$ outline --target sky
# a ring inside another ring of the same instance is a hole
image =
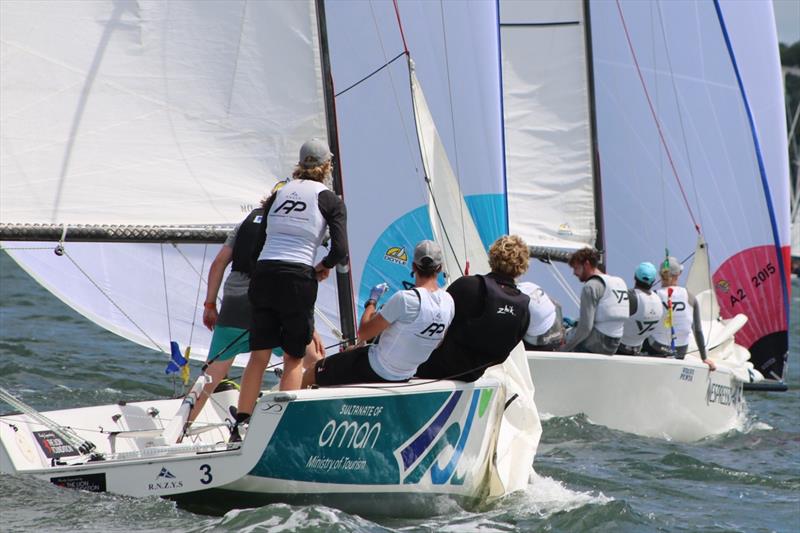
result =
[[[786,44],[792,44],[800,40],[800,0],[773,0],[774,10],[779,41]]]

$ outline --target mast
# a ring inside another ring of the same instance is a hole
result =
[[[590,132],[592,148],[592,166],[594,197],[594,206],[596,231],[595,248],[601,252],[601,264],[605,267],[607,262],[604,229],[604,223],[602,190],[598,144],[598,139],[596,119],[594,78],[590,10],[589,0],[583,0],[584,24],[586,56],[586,64],[587,86],[589,97],[588,105],[590,118]]]
[[[331,151],[334,155],[333,168],[333,182],[334,192],[343,199],[344,195],[341,174],[341,168],[335,107],[334,91],[328,45],[325,13],[324,0],[315,0],[317,19],[325,103],[328,139]],[[336,276],[338,295],[339,312],[343,338],[351,343],[355,342],[355,315],[353,301],[353,293],[349,254],[348,249],[348,255],[342,262],[336,266]]]

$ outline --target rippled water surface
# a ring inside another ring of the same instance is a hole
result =
[[[258,508],[234,510],[220,517],[193,513],[166,499],[139,499],[69,490],[29,478],[0,475],[0,531],[227,531],[588,531],[800,531],[800,285],[795,279],[793,289],[789,385],[788,393],[747,393],[749,412],[742,430],[690,444],[643,438],[590,424],[584,417],[556,418],[545,421],[542,441],[534,464],[539,475],[524,493],[515,494],[484,508],[468,512],[445,501],[439,515],[424,519],[389,519],[371,520],[322,506],[292,506],[276,504]],[[126,342],[83,319],[29,279],[6,255],[0,252],[0,384],[38,409],[92,405],[173,395],[175,387],[163,374],[164,356]],[[0,404],[0,413],[10,409]]]

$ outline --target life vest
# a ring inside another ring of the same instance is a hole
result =
[[[485,299],[482,313],[478,316],[467,320],[459,334],[459,344],[468,347],[471,352],[481,354],[481,360],[488,362],[505,360],[509,353],[521,340],[525,332],[524,328],[530,317],[529,306],[530,298],[514,285],[500,282],[492,276],[477,275],[485,289]]]
[[[530,282],[521,282],[516,285],[519,290],[530,298],[529,308],[530,318],[530,323],[525,336],[527,337],[534,338],[544,334],[553,326],[556,318],[556,306],[542,288],[535,284]]]
[[[640,347],[646,338],[652,333],[662,317],[663,307],[660,297],[654,292],[647,293],[639,289],[633,289],[637,299],[637,311],[625,321],[621,343],[630,348]]]
[[[675,347],[689,345],[689,339],[692,331],[693,315],[693,306],[689,304],[688,292],[685,287],[674,286],[672,287],[658,289],[657,293],[662,303],[663,310],[663,316],[652,332],[651,337],[657,342],[666,346],[671,346],[671,328],[675,333]],[[672,289],[672,294],[671,298],[673,311],[672,316],[672,328],[668,327],[665,323],[669,316],[667,307],[667,303],[669,298],[668,289]]]
[[[377,374],[385,379],[393,381],[405,380],[413,376],[418,366],[429,358],[430,354],[442,340],[454,316],[455,308],[452,297],[444,290],[430,291],[426,289],[411,289],[404,292],[410,293],[414,292],[419,298],[420,308],[416,318],[410,323],[394,322],[381,334],[380,341],[370,347],[369,354],[370,365]]]
[[[251,257],[252,249],[259,236],[259,232],[260,226],[264,212],[264,208],[257,208],[252,211],[240,225],[237,231],[232,254],[232,270],[250,275],[251,270]]]
[[[604,274],[597,274],[593,276],[602,279],[605,285],[605,292],[598,303],[595,316],[594,328],[606,336],[618,339],[622,337],[625,321],[629,315],[629,296],[626,284],[621,278]]]
[[[319,193],[327,189],[324,184],[311,180],[298,179],[289,182],[275,193],[275,198],[267,216],[267,225],[266,240],[258,260],[276,260],[313,266],[317,250],[324,236],[327,224],[319,208],[318,199]]]

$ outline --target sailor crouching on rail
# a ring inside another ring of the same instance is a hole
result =
[[[330,356],[318,362],[312,371],[307,371],[303,377],[303,386],[308,387],[315,384],[325,386],[377,382],[406,382],[412,377],[420,364],[427,360],[431,352],[441,341],[454,316],[454,303],[449,293],[438,286],[437,277],[441,270],[443,261],[441,248],[435,242],[426,240],[417,244],[414,251],[412,269],[415,281],[415,288],[396,292],[380,310],[376,311],[377,302],[387,288],[386,284],[380,284],[373,289],[365,305],[365,311],[360,324],[358,335],[362,342],[381,335],[379,343],[362,346]]]
[[[580,316],[577,327],[568,331],[565,344],[561,347],[561,351],[594,353],[611,355],[616,352],[623,334],[624,324],[629,315],[628,288],[621,278],[603,273],[598,267],[601,254],[596,250],[589,248],[583,248],[573,253],[568,263],[576,277],[584,284],[580,299]]]

